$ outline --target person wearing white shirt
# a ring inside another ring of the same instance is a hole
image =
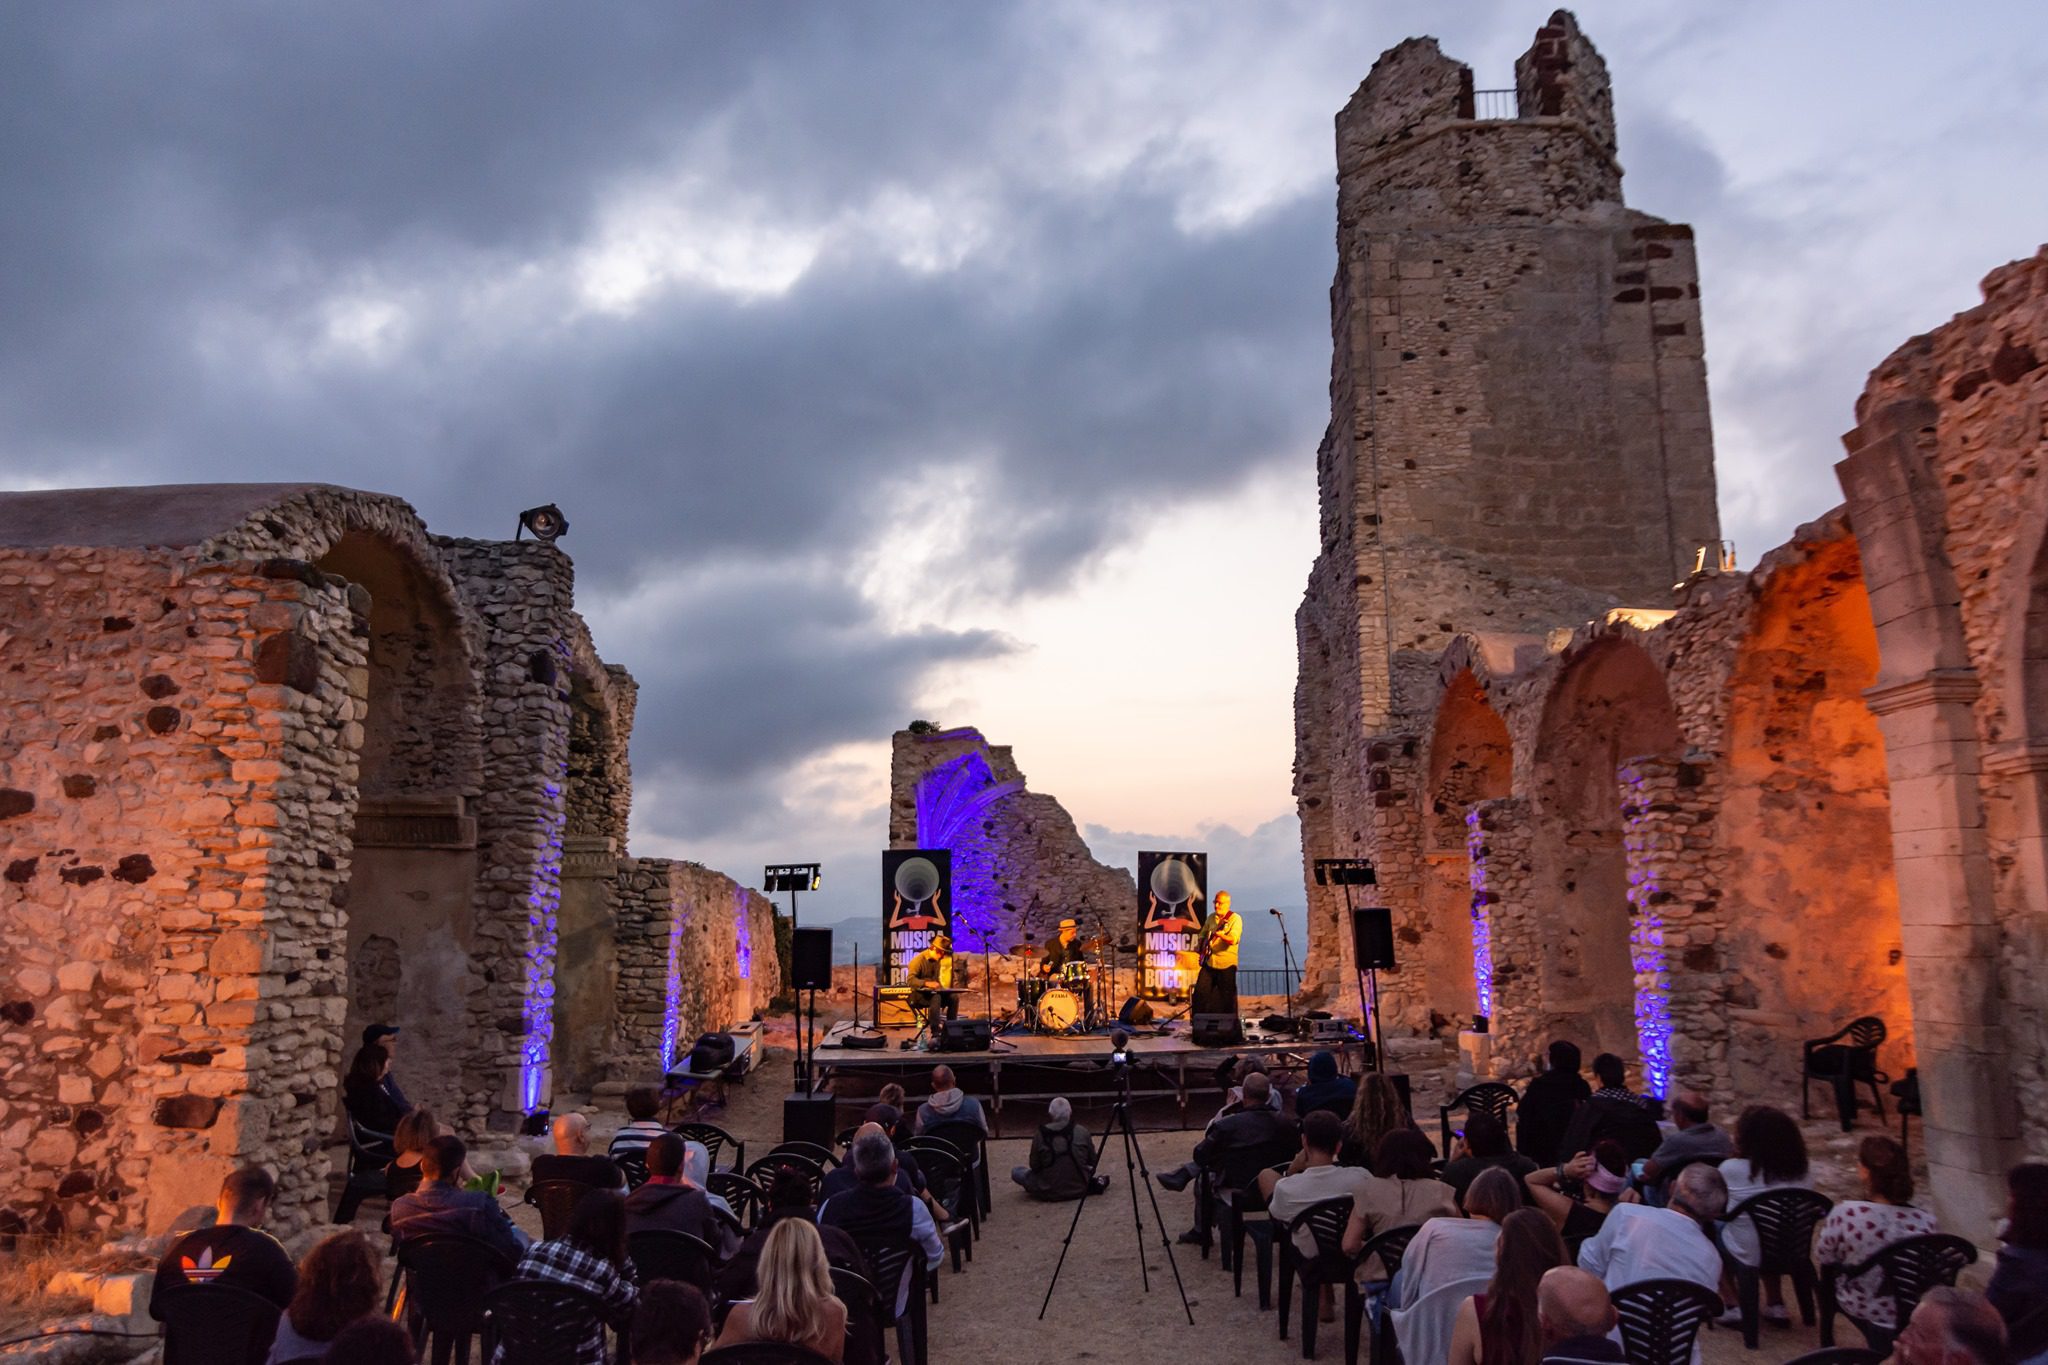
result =
[[[1725,1213],[1728,1189],[1716,1167],[1692,1164],[1677,1175],[1669,1204],[1662,1209],[1640,1204],[1617,1204],[1608,1214],[1599,1232],[1580,1247],[1578,1266],[1601,1277],[1611,1291],[1642,1280],[1668,1277],[1690,1280],[1717,1292],[1722,1268],[1719,1253],[1704,1228]]]
[[[1522,1206],[1521,1191],[1513,1176],[1498,1166],[1481,1172],[1468,1191],[1465,1204],[1466,1217],[1436,1217],[1424,1222],[1408,1246],[1386,1297],[1387,1306],[1396,1310],[1410,1308],[1435,1288],[1471,1279],[1490,1280],[1495,1265],[1495,1248],[1501,1221]]]
[[[1299,1172],[1281,1177],[1272,1171],[1261,1172],[1260,1185],[1267,1195],[1268,1211],[1277,1229],[1282,1229],[1317,1203],[1340,1198],[1352,1198],[1355,1209],[1361,1203],[1374,1176],[1363,1168],[1338,1166],[1336,1159],[1342,1133],[1342,1119],[1328,1110],[1312,1111],[1302,1122],[1301,1142],[1306,1164]],[[1316,1255],[1315,1241],[1306,1226],[1294,1233],[1295,1246],[1306,1258]]]
[[[1756,1195],[1778,1188],[1811,1188],[1808,1152],[1798,1123],[1784,1111],[1768,1105],[1753,1105],[1744,1110],[1737,1122],[1734,1135],[1736,1155],[1721,1163],[1719,1168],[1727,1187],[1727,1207],[1731,1212]],[[1732,1259],[1748,1267],[1759,1264],[1760,1242],[1751,1217],[1744,1215],[1721,1224],[1721,1245]],[[1781,1277],[1772,1275],[1763,1278],[1763,1319],[1780,1324],[1789,1324],[1789,1315],[1783,1299]],[[1722,1321],[1739,1323],[1740,1309],[1731,1306]]]

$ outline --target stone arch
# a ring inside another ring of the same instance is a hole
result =
[[[397,1067],[411,1099],[450,1114],[460,1106],[466,1051],[451,1041],[468,1037],[472,1024],[468,1001],[478,982],[472,962],[477,840],[473,803],[481,787],[481,700],[473,655],[457,598],[437,560],[374,529],[340,529],[322,548],[315,567],[346,582],[368,660],[348,681],[359,735],[355,819],[344,884],[336,900],[345,909],[348,1006],[341,1036],[342,1065],[352,1055],[365,1024],[398,1024]]]
[[[1844,531],[1762,577],[1730,677],[1719,822],[1728,857],[1725,890],[1736,911],[1725,918],[1716,964],[1726,972],[1733,1082],[1740,1093],[1782,1093],[1797,1088],[1798,1039],[1825,1035],[1860,1013],[1886,1018],[1892,1039],[1883,1062],[1897,1076],[1912,1062],[1912,1031],[1892,845],[1889,784],[1882,731],[1863,694],[1878,678],[1878,646],[1857,543]]]
[[[1465,666],[1448,679],[1436,709],[1423,782],[1424,875],[1422,887],[1423,957],[1433,1010],[1469,1025],[1469,1015],[1492,1013],[1491,962],[1487,921],[1474,905],[1468,846],[1468,818],[1477,804],[1510,795],[1513,745],[1507,726],[1488,699],[1472,669]]]
[[[1629,855],[1625,840],[1621,769],[1625,763],[1644,756],[1675,762],[1684,747],[1674,707],[1659,666],[1640,645],[1619,635],[1596,636],[1565,663],[1543,710],[1532,766],[1535,812],[1533,909],[1543,929],[1538,975],[1545,1023],[1586,1050],[1640,1057]]]

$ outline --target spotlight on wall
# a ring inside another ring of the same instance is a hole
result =
[[[1349,858],[1318,858],[1313,861],[1313,874],[1316,885],[1356,886],[1377,884],[1376,870],[1369,859]]]
[[[557,505],[551,503],[524,510],[519,516],[518,529],[515,533],[515,540],[519,540],[524,533],[531,533],[541,543],[552,543],[568,530],[568,521]]]

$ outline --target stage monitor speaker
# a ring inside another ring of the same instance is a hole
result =
[[[1352,912],[1352,926],[1356,964],[1362,969],[1393,969],[1397,967],[1390,909],[1383,907],[1356,907]]]
[[[1192,1038],[1196,1045],[1205,1047],[1230,1046],[1243,1042],[1241,1021],[1233,1014],[1220,1014],[1198,1013],[1192,1016]]]
[[[1151,1025],[1154,1015],[1154,1011],[1149,1003],[1133,995],[1125,1000],[1119,1011],[1119,1023],[1127,1027],[1139,1027]]]
[[[792,935],[791,958],[793,988],[797,990],[829,990],[831,986],[832,930],[828,928],[797,928]]]
[[[991,1022],[984,1019],[951,1019],[944,1022],[936,1050],[943,1052],[989,1051],[993,1042]]]
[[[832,1095],[824,1093],[813,1095],[796,1092],[786,1096],[784,1103],[783,1138],[784,1142],[799,1141],[813,1143],[830,1151],[835,1149],[836,1102]]]

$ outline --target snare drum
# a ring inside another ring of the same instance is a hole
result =
[[[1038,1004],[1037,1017],[1040,1029],[1046,1032],[1065,1032],[1078,1024],[1082,1015],[1081,1003],[1075,994],[1063,988],[1054,987],[1045,991]]]

